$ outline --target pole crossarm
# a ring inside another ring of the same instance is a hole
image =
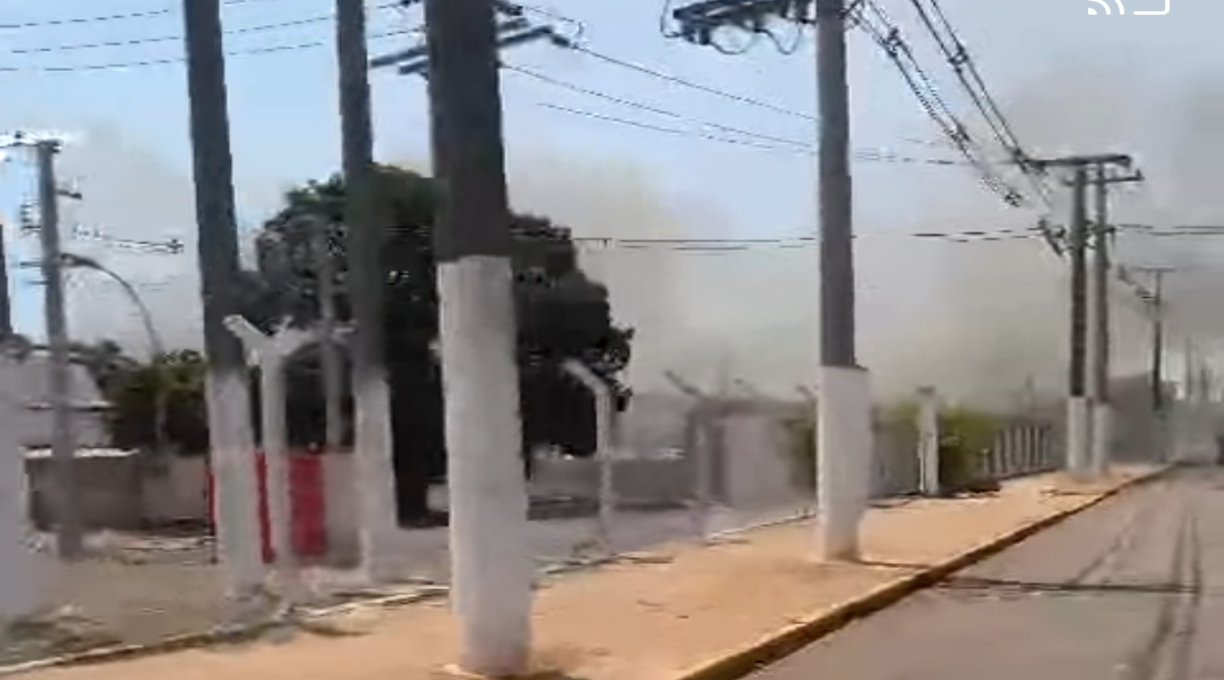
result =
[[[1109,165],[1118,166],[1127,169],[1131,168],[1133,161],[1131,155],[1114,153],[1092,155],[1077,155],[1045,159],[1027,158],[1024,162],[1029,166],[1039,170],[1047,170],[1053,168],[1080,168],[1090,166],[1102,166]]]
[[[524,7],[513,3],[500,1],[495,3],[498,13],[508,18],[498,22],[496,29],[496,45],[499,50],[541,40],[547,40],[555,45],[563,47],[572,47],[571,39],[559,34],[553,25],[536,25],[524,16]],[[416,46],[370,59],[368,63],[370,70],[394,67],[399,75],[420,75],[428,80],[429,64],[428,48],[424,43]],[[401,6],[406,8],[414,5],[421,4],[422,0],[403,0]]]
[[[679,37],[694,44],[705,46],[712,45],[714,32],[721,28],[736,28],[752,33],[767,33],[767,21],[772,17],[801,24],[814,24],[813,0],[705,0],[678,8],[672,12],[672,17],[679,25]]]

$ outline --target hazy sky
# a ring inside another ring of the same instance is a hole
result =
[[[652,113],[508,72],[503,74],[510,181],[515,206],[544,213],[589,236],[796,236],[814,231],[814,161],[804,150],[754,139],[755,146],[727,144],[700,136],[732,137],[725,126],[800,142],[814,141],[814,57],[810,34],[787,56],[764,39],[742,56],[726,56],[661,35],[662,0],[556,0],[541,6],[581,23],[583,44],[591,50],[765,102],[789,114],[706,94],[585,55],[541,44],[515,48],[504,60],[562,81],[671,112]],[[1116,150],[1134,153],[1150,174],[1149,187],[1128,191],[1115,207],[1120,221],[1224,222],[1216,158],[1224,148],[1224,49],[1215,34],[1224,6],[1214,0],[1173,0],[1169,16],[1132,16],[1135,10],[1158,9],[1162,0],[1125,0],[1127,15],[1087,16],[1084,0],[943,0],[943,6],[1023,141],[1035,155]],[[84,133],[63,156],[63,175],[78,182],[86,201],[64,210],[66,222],[80,221],[118,238],[181,238],[191,246],[185,256],[134,255],[82,241],[68,241],[138,282],[173,344],[198,344],[187,112],[179,17],[173,2],[153,0],[0,0],[0,127],[52,128]],[[950,390],[1009,392],[1031,375],[1051,390],[1059,385],[1064,338],[1063,267],[1040,243],[934,244],[903,235],[911,232],[1031,226],[1039,213],[1005,208],[963,168],[864,161],[854,167],[860,270],[861,353],[883,383],[904,389],[921,380],[947,384]],[[762,248],[715,255],[665,251],[598,251],[585,258],[587,268],[611,284],[618,316],[641,329],[634,379],[650,383],[668,366],[696,374],[726,359],[735,373],[779,391],[809,376],[815,356],[816,253],[809,248]],[[245,0],[225,6],[234,161],[241,219],[251,228],[276,207],[284,186],[334,171],[339,152],[335,75],[328,0]],[[945,150],[920,141],[940,138],[882,52],[859,31],[850,32],[854,146],[925,158],[954,158]],[[373,80],[378,158],[422,167],[428,163],[425,86],[419,79],[375,72]],[[71,327],[79,337],[116,336],[138,348],[142,340],[128,306],[107,283],[78,272],[71,288]],[[1121,244],[1130,260],[1200,258],[1181,278],[1183,326],[1220,316],[1213,302],[1218,278],[1203,259],[1204,243],[1149,243],[1134,236]],[[950,105],[970,125],[980,122],[906,0],[878,0],[895,18]],[[369,0],[372,55],[413,44],[421,16]],[[1140,366],[1144,338],[1138,317],[1119,314],[1121,359]],[[0,208],[11,216],[29,182],[12,162],[0,177]],[[39,334],[41,310],[27,285],[19,292],[19,328]],[[545,103],[690,133],[665,133],[558,111]],[[11,259],[29,257],[33,243],[10,234]],[[135,13],[141,17],[86,20]]]

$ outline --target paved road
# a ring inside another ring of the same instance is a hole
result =
[[[1089,680],[1202,680],[1224,678],[1224,469],[1189,469],[1128,491],[1076,517],[887,610],[859,622],[752,676],[753,680]]]

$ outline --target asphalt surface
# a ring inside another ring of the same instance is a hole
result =
[[[1062,680],[1203,680],[1224,678],[1224,470],[1217,468],[1182,469],[1157,481],[1134,487],[1079,515],[882,612],[858,621],[750,677],[754,680]]]

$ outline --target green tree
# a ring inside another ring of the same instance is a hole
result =
[[[113,445],[122,448],[151,448],[156,440],[156,390],[159,384],[165,395],[167,443],[185,455],[205,455],[209,445],[204,386],[206,365],[202,354],[189,349],[167,353],[152,364],[136,365],[124,373],[107,396],[113,406],[109,421]]]
[[[519,323],[518,354],[521,376],[524,454],[536,443],[557,444],[577,455],[589,455],[596,447],[592,396],[559,368],[565,358],[579,359],[609,383],[623,406],[630,393],[617,378],[629,362],[632,331],[612,324],[607,288],[589,279],[578,267],[576,250],[568,230],[532,215],[511,216],[516,305]],[[376,172],[379,213],[390,223],[380,265],[386,273],[385,315],[387,364],[391,389],[394,441],[401,520],[410,521],[426,512],[425,493],[430,479],[444,472],[441,376],[432,348],[438,336],[438,307],[432,227],[438,201],[437,187],[429,177],[383,165]],[[342,177],[334,176],[323,182],[313,182],[287,193],[285,207],[265,224],[259,240],[258,259],[266,305],[280,310],[293,324],[306,325],[317,319],[317,280],[304,216],[319,219],[330,226],[327,240],[340,295],[336,305],[341,320],[350,317],[344,292],[347,273],[346,233],[343,224],[345,189]],[[317,359],[307,356],[291,364],[290,375],[317,374]],[[298,405],[303,409],[321,409],[318,388],[304,388],[314,406]],[[320,417],[301,419],[316,430],[310,438],[321,442]]]

